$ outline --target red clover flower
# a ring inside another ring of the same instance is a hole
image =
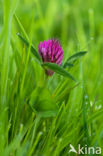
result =
[[[52,39],[54,40],[49,40],[41,42],[40,43],[38,47],[38,50],[41,57],[43,61],[44,62],[48,62],[55,63],[59,65],[61,65],[63,57],[63,51],[61,46],[58,40]],[[50,76],[53,75],[54,72],[50,70],[46,70],[46,74]]]

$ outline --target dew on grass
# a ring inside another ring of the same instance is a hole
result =
[[[85,95],[85,99],[88,99],[88,95]]]
[[[94,40],[94,37],[90,37],[90,40]]]
[[[83,85],[81,85],[80,88],[83,88]]]
[[[60,137],[59,142],[62,142],[63,139],[61,138]]]
[[[90,106],[92,107],[93,106],[93,102],[91,100],[90,102]]]
[[[97,106],[96,104],[95,109],[98,110],[102,108],[102,105]]]
[[[43,133],[41,130],[39,133],[40,136],[44,134]]]
[[[88,102],[85,102],[86,105],[88,105]]]

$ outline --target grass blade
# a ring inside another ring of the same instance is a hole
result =
[[[41,62],[41,58],[39,54],[33,46],[32,44],[31,46],[31,51],[35,57],[36,57],[39,62]],[[24,44],[28,47],[29,47],[29,42],[25,39],[22,37],[20,33],[17,33],[18,36]]]
[[[14,14],[15,21],[16,21],[19,27],[27,41],[29,42],[29,38],[25,30],[17,16]]]

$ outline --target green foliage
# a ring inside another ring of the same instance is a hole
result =
[[[74,62],[78,59],[83,56],[88,52],[85,51],[81,51],[83,52],[78,52],[75,54],[69,57],[64,65],[64,67],[67,67],[68,65],[71,66],[73,65],[73,61]]]
[[[68,144],[72,144],[77,150],[78,144],[92,146],[99,146],[103,149],[103,126],[102,122],[103,116],[103,71],[102,73],[103,65],[103,27],[102,10],[103,2],[99,0],[90,1],[90,0],[85,1],[81,0],[77,1],[73,0],[67,1],[69,0],[26,0],[22,1],[14,0],[1,0],[0,3],[0,156],[7,156],[11,155],[16,156],[66,156],[68,155],[73,156],[73,152],[68,154],[70,148]],[[59,66],[53,63],[43,63],[38,52],[38,45],[41,41],[45,40],[55,38],[59,39],[64,51],[63,64]],[[45,76],[45,70],[51,69],[56,73],[50,77]],[[76,81],[73,81],[75,76]]]
[[[72,75],[69,74],[63,67],[59,66],[58,65],[54,63],[48,63],[50,62],[47,63],[43,63],[42,66],[55,72],[59,74],[64,76],[65,77],[71,78],[71,79],[75,81],[75,80]]]
[[[31,48],[31,50],[32,52],[39,62],[41,62],[41,58],[39,54],[32,45]],[[18,32],[17,36],[18,35],[20,39],[24,42],[27,47],[29,46],[29,44]]]

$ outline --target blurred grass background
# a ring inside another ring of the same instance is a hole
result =
[[[42,156],[62,156],[73,155],[73,153],[68,154],[70,142],[77,149],[78,144],[92,146],[100,146],[103,150],[103,71],[102,73],[103,65],[103,0],[89,0],[85,1],[81,0],[23,0],[22,1],[16,0],[0,0],[0,115],[0,147],[1,155],[16,155],[21,156],[25,155]],[[70,80],[62,77],[59,75],[55,74],[47,81],[45,78],[44,71],[36,61],[34,57],[30,52],[30,48],[27,49],[20,41],[17,35],[19,31],[24,37],[28,36],[37,50],[39,42],[41,41],[54,38],[58,39],[63,47],[64,53],[63,64],[67,59],[68,57],[77,52],[85,50],[89,52],[81,59],[77,63],[73,68],[68,69],[73,75],[79,83],[78,85]],[[14,14],[17,16],[21,23],[25,32],[21,28],[15,19]],[[37,115],[35,112],[35,108],[38,113]],[[29,105],[29,100],[32,108]],[[55,116],[55,111],[57,112]]]

